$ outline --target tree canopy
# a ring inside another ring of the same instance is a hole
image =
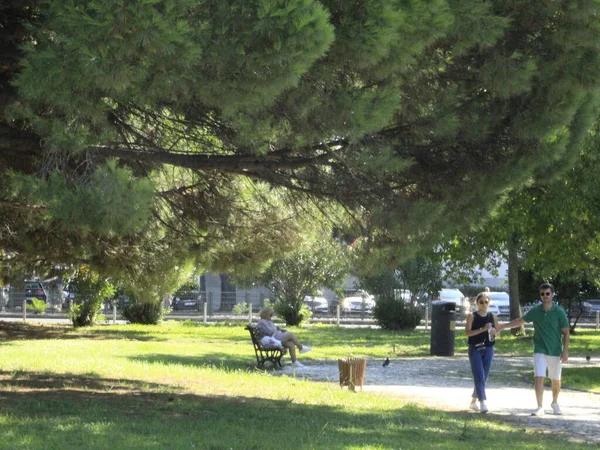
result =
[[[571,161],[582,138],[595,119],[600,77],[599,3],[592,0],[540,2],[460,0],[367,0],[352,2],[299,0],[150,0],[134,2],[123,0],[6,0],[0,7],[0,169],[5,173],[0,182],[1,248],[13,259],[26,254],[31,262],[40,259],[37,249],[54,262],[81,258],[82,247],[97,264],[112,265],[115,251],[175,242],[216,266],[270,258],[299,241],[302,225],[297,221],[307,200],[326,210],[332,202],[343,206],[376,246],[429,244],[441,235],[466,227],[470,219],[485,213],[503,191]],[[94,214],[80,214],[81,204]]]

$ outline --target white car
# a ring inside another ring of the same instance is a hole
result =
[[[456,304],[456,313],[462,313],[467,314],[470,309],[470,305],[468,299],[464,295],[459,289],[443,288],[440,292],[439,299],[442,300],[453,302]]]
[[[346,313],[357,312],[372,312],[375,305],[375,301],[374,296],[362,291],[357,291],[354,295],[346,297],[341,301],[341,311]]]
[[[317,296],[304,296],[304,302],[312,312],[329,313],[329,303],[327,299],[323,297]]]
[[[498,309],[498,312],[496,314],[503,316],[509,316],[510,312],[510,299],[508,293],[504,292],[487,292],[488,297],[490,298],[491,304],[495,305]]]

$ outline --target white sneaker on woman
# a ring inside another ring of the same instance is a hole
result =
[[[531,415],[540,417],[545,415],[545,411],[544,411],[543,407],[538,407],[537,409],[533,411]]]
[[[478,411],[480,410],[479,405],[478,406],[477,402],[471,402],[469,408],[473,410]]]
[[[480,409],[481,413],[487,413],[489,410],[487,405],[485,401],[481,401],[480,404],[481,404]]]
[[[312,347],[307,346],[303,346],[299,353],[302,354],[309,352],[312,350]]]
[[[296,361],[291,364],[291,367],[296,368],[300,368],[305,367],[304,364],[303,364],[298,361]]]

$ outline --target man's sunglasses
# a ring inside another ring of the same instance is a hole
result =
[[[540,296],[544,297],[553,295],[552,294],[552,292],[542,292],[541,291]]]

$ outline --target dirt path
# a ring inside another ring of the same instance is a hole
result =
[[[559,398],[563,416],[554,416],[550,407],[551,393],[548,387],[544,395],[545,417],[530,417],[536,403],[532,382],[526,379],[525,375],[532,372],[532,357],[496,357],[491,371],[487,392],[490,414],[502,417],[508,421],[516,422],[529,429],[551,429],[555,432],[561,432],[570,438],[600,444],[600,395],[564,388]],[[382,361],[368,361],[363,391],[378,392],[406,400],[449,411],[467,411],[473,386],[469,363],[466,356],[450,357],[428,357],[416,359],[394,359],[388,367],[382,367]],[[339,382],[337,359],[319,362],[308,362],[304,368],[294,370],[288,365],[278,373],[322,381]],[[588,362],[581,358],[571,358],[564,367],[591,366],[600,368],[600,362]]]

